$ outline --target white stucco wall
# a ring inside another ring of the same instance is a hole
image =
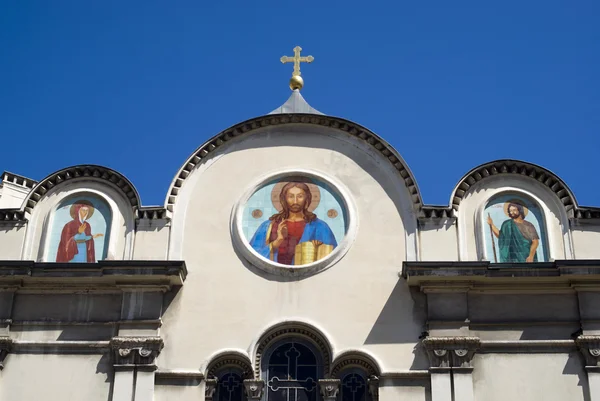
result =
[[[12,224],[0,223],[0,260],[20,260],[26,231],[26,224]]]
[[[101,355],[50,355],[10,354],[5,361],[6,368],[0,372],[0,400],[37,401],[108,401],[110,386],[110,379],[105,372],[112,369],[110,365],[106,363],[109,358],[101,359]]]
[[[168,384],[159,382],[157,382],[155,386],[154,401],[199,401],[204,400],[205,391],[203,382],[199,384],[189,384],[178,382],[172,382]]]
[[[348,348],[368,351],[379,361],[383,370],[407,370],[413,365],[413,349],[422,330],[422,320],[413,314],[414,303],[408,288],[398,277],[398,273],[415,243],[408,243],[407,236],[414,236],[416,223],[409,194],[397,172],[385,158],[355,138],[322,128],[289,127],[285,131],[272,129],[230,143],[190,175],[180,191],[173,215],[170,259],[185,259],[189,272],[185,285],[172,303],[166,305],[161,332],[167,344],[161,355],[161,369],[185,369],[203,367],[211,355],[225,349],[241,349],[253,355],[252,345],[266,329],[283,320],[300,320],[311,324],[323,331],[332,344],[336,354]],[[286,169],[311,169],[335,178],[347,188],[357,208],[359,224],[355,241],[347,253],[338,263],[316,275],[294,280],[266,273],[251,266],[233,249],[230,222],[232,211],[237,201],[260,177]]]
[[[575,257],[578,259],[600,259],[600,225],[584,224],[577,224],[572,226],[572,232],[575,251]]]
[[[419,229],[420,261],[458,261],[457,228],[453,221],[449,220],[441,220],[439,221],[424,222],[420,224]]]
[[[133,255],[133,260],[163,260],[167,259],[168,245],[170,230],[167,220],[149,220],[145,219],[140,221],[136,229],[135,241]]]
[[[384,379],[380,381],[379,396],[379,401],[426,401],[430,400],[430,388],[429,379],[419,380],[395,379]]]
[[[586,401],[590,398],[584,397],[584,391],[587,391],[586,375],[578,354],[574,352],[570,354],[479,354],[475,356],[473,373],[475,400],[496,401],[516,400],[523,401]]]

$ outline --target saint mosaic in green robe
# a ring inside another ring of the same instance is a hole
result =
[[[540,235],[534,224],[526,220],[529,210],[523,201],[519,199],[511,199],[503,204],[504,214],[510,218],[501,223],[500,228],[497,227],[492,216],[488,212],[487,221],[492,235],[497,238],[498,250],[492,237],[492,242],[494,261],[501,263],[525,263],[538,262],[538,254],[537,250],[540,245]]]

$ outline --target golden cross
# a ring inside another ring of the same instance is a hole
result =
[[[301,75],[300,70],[300,63],[303,62],[310,63],[315,60],[313,56],[300,57],[300,53],[302,48],[297,45],[294,49],[294,57],[285,56],[281,57],[280,61],[285,64],[286,63],[293,62],[294,64],[293,77]]]

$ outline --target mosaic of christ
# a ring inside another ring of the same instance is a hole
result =
[[[343,238],[346,230],[346,211],[339,197],[329,186],[324,183],[303,177],[290,177],[264,185],[251,196],[245,207],[243,219],[244,233],[252,248],[264,258],[283,265],[302,265],[314,262],[324,258],[332,252]]]

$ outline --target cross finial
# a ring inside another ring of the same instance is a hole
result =
[[[303,79],[301,78],[300,65],[301,61],[302,62],[310,63],[315,60],[313,56],[300,57],[300,53],[302,49],[300,46],[296,46],[293,50],[294,50],[294,57],[285,56],[281,57],[280,61],[285,64],[285,63],[294,62],[294,67],[291,80],[290,81],[290,87],[292,90],[301,89],[303,86]]]

